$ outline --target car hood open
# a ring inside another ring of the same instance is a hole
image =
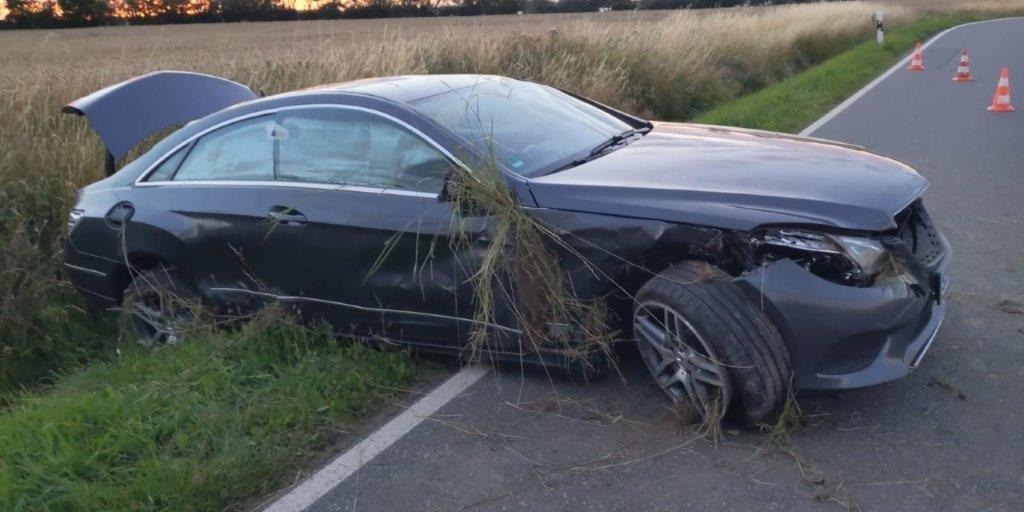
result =
[[[779,133],[702,125],[660,123],[646,136],[591,162],[529,181],[536,202],[541,207],[672,221],[732,229],[749,230],[764,224],[813,224],[848,229],[878,231],[895,227],[894,215],[918,197],[928,185],[926,180],[906,165],[855,146]]]

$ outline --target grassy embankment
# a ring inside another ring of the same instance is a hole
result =
[[[889,31],[884,45],[880,46],[873,42],[865,42],[815,67],[786,80],[717,107],[696,117],[695,122],[745,127],[797,133],[890,67],[910,50],[916,41],[923,40],[947,28],[969,22],[993,18],[992,14],[983,12],[959,12],[951,14],[931,14],[909,24]]]
[[[414,368],[406,354],[381,351],[338,341],[326,330],[295,326],[272,313],[262,315],[239,331],[225,335],[208,334],[184,344],[152,353],[129,346],[117,357],[65,378],[46,393],[22,398],[0,418],[0,510],[135,511],[149,510],[198,511],[236,509],[249,500],[288,483],[300,465],[342,437],[351,424],[375,412],[413,378]]]
[[[39,391],[15,397],[0,419],[0,510],[201,510],[238,508],[252,497],[279,486],[296,467],[353,421],[372,413],[388,390],[408,382],[414,371],[407,356],[342,344],[318,330],[294,326],[271,314],[237,333],[214,335],[150,354],[130,346]],[[704,68],[670,62],[688,49],[644,48],[659,36],[619,30],[614,47],[587,46],[610,38],[610,33],[594,35],[595,26],[567,29],[557,36],[446,34],[429,47],[418,41],[392,41],[405,60],[401,65],[343,68],[316,55],[291,53],[232,64],[197,64],[190,68],[227,75],[271,92],[358,76],[409,71],[481,71],[503,73],[546,81],[663,119],[685,119],[701,109],[777,81],[774,87],[707,114],[701,120],[796,131],[896,60],[918,38],[969,18],[928,18],[892,32],[886,49],[864,44],[788,81],[783,79],[831,55],[792,56],[801,46],[822,36],[809,29],[793,34],[769,54],[754,41],[739,49],[704,43]],[[100,78],[71,77],[72,83],[47,83],[40,74],[28,92],[16,100],[0,95],[30,135],[19,134],[8,116],[0,124],[3,208],[22,222],[0,225],[0,234],[14,245],[4,245],[0,330],[5,348],[5,386],[33,380],[15,380],[20,365],[41,361],[33,379],[53,368],[68,368],[113,345],[81,319],[58,276],[60,224],[74,187],[96,178],[101,162],[97,146],[80,122],[58,117],[54,105],[109,81],[158,67],[184,67],[155,54],[145,65],[125,67]],[[859,24],[830,43],[832,55],[871,35]],[[652,26],[667,37],[700,17],[688,13]],[[722,17],[716,31],[737,24],[737,40],[768,16],[755,19]],[[792,109],[782,103],[803,94],[825,99]],[[734,50],[758,55],[739,62],[722,63]],[[362,47],[373,55],[360,63],[392,57],[390,53]],[[468,43],[491,44],[486,52]]]

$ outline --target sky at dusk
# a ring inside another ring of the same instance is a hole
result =
[[[317,0],[290,0],[283,3],[293,5],[295,9],[300,10],[305,10],[309,8],[311,4],[315,3]],[[4,19],[7,14],[7,9],[4,0],[0,0],[0,19]]]

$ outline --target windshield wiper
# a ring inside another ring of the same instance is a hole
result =
[[[597,158],[602,155],[611,148],[615,147],[639,133],[647,133],[643,130],[639,132],[635,129],[630,129],[618,134],[614,135],[591,150],[587,156],[572,161],[550,172],[551,173],[558,172],[563,170],[581,165]]]
[[[596,156],[626,140],[636,135],[637,131],[634,129],[630,129],[612,136],[604,142],[592,149],[589,155],[591,157]]]

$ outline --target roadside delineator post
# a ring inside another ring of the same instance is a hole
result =
[[[908,68],[909,71],[916,72],[922,71],[925,69],[923,64],[922,45],[920,41],[918,41],[915,46],[910,65]]]
[[[962,52],[959,65],[956,74],[953,78],[953,81],[961,82],[966,81],[972,81],[969,68],[969,58],[967,49],[963,49]]]
[[[1010,89],[1008,75],[1008,68],[1003,67],[1000,72],[1000,76],[995,93],[992,100],[992,104],[986,109],[991,112],[1010,112],[1015,111],[1010,98]]]
[[[884,11],[876,11],[873,15],[873,20],[876,26],[876,43],[880,45],[884,44],[885,39],[884,22]]]

